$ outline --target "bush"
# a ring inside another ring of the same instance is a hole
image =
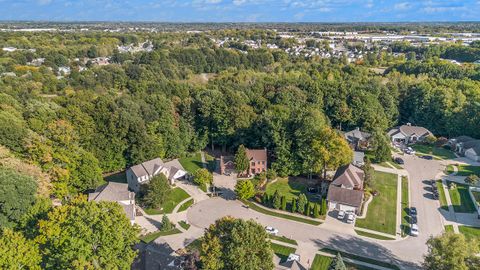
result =
[[[320,215],[319,204],[315,203],[314,206],[313,212],[313,216],[314,218],[318,218]]]
[[[270,180],[275,180],[277,178],[277,174],[275,170],[273,169],[269,169],[266,174],[267,179]]]
[[[292,199],[291,212],[295,213],[297,210],[297,200],[294,198]]]
[[[235,186],[235,191],[238,197],[243,200],[249,199],[255,195],[255,191],[254,186],[250,180],[246,179],[247,180],[239,180]]]
[[[286,198],[287,197],[283,196],[281,198],[281,208],[282,210],[286,210],[287,206]]]
[[[165,214],[164,214],[162,218],[160,230],[163,231],[168,231],[172,230],[174,225],[173,225]]]
[[[272,201],[273,208],[278,209],[280,209],[281,205],[281,198],[278,192],[279,191],[275,191],[274,195],[273,196],[273,203]]]

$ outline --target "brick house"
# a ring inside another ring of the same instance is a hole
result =
[[[249,170],[248,174],[251,175],[259,174],[259,173],[268,171],[267,170],[267,152],[266,148],[262,149],[246,149],[246,153],[249,160]]]

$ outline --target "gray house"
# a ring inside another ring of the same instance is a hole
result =
[[[464,156],[474,161],[480,162],[480,140],[475,139],[468,136],[460,136],[449,140],[448,144],[450,145],[451,149],[457,153],[462,156]]]
[[[110,182],[97,188],[94,193],[89,193],[88,197],[88,201],[94,201],[98,202],[103,201],[116,202],[121,205],[128,219],[129,219],[132,225],[135,221],[135,193],[128,191],[128,185],[123,183]]]
[[[134,191],[138,192],[141,184],[147,183],[153,177],[161,173],[165,175],[169,181],[172,186],[175,182],[175,180],[184,177],[187,173],[176,160],[165,163],[159,158],[156,158],[131,167],[126,171],[127,180],[129,188]]]
[[[423,141],[427,137],[434,134],[427,129],[423,127],[417,126],[412,126],[409,122],[405,125],[399,126],[392,129],[387,133],[391,139],[393,143],[402,144],[412,144]]]

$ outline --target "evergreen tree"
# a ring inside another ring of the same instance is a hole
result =
[[[322,215],[326,215],[327,211],[327,205],[326,200],[324,197],[322,200],[321,210],[320,214]]]
[[[269,206],[269,197],[267,193],[265,192],[264,192],[262,197],[262,201],[263,205],[268,206]]]
[[[280,195],[277,189],[277,192],[276,190],[273,196],[273,208],[278,209],[280,209],[281,205],[281,199]]]
[[[170,221],[166,214],[164,214],[162,218],[160,230],[163,231],[169,231],[173,229],[173,225]]]
[[[336,257],[333,260],[329,268],[331,270],[347,270],[347,269],[344,262],[343,263],[343,259],[340,253],[337,253]]]
[[[304,215],[309,216],[311,212],[311,203],[307,201],[305,209]]]
[[[282,210],[286,210],[287,206],[286,198],[287,197],[283,196],[281,198],[281,208]]]
[[[318,218],[320,216],[319,205],[320,204],[315,203],[314,206],[313,212],[313,216],[314,218]]]
[[[297,203],[297,211],[300,213],[304,213],[306,210],[306,206],[308,202],[308,200],[305,194],[301,193],[299,197]]]
[[[291,204],[291,212],[295,213],[297,210],[297,200],[294,198],[293,197]]]
[[[239,146],[234,158],[234,162],[236,171],[241,174],[245,173],[246,171],[248,175],[249,165],[249,160],[246,153],[246,149],[243,144]]]

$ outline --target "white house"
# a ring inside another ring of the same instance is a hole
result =
[[[129,188],[134,191],[138,192],[141,184],[145,184],[153,177],[161,173],[163,173],[167,178],[172,185],[174,184],[175,180],[184,177],[187,173],[176,160],[165,163],[159,158],[156,158],[131,167],[126,171],[127,180]]]
[[[393,143],[411,144],[423,141],[426,137],[434,135],[429,130],[423,127],[417,126],[413,126],[409,123],[392,129],[387,133],[391,139]]]
[[[136,211],[135,208],[135,193],[128,190],[128,185],[123,183],[109,182],[108,184],[101,186],[95,190],[95,192],[88,194],[88,201],[108,201],[115,202],[119,203],[122,207],[127,217],[132,225],[134,224]]]

